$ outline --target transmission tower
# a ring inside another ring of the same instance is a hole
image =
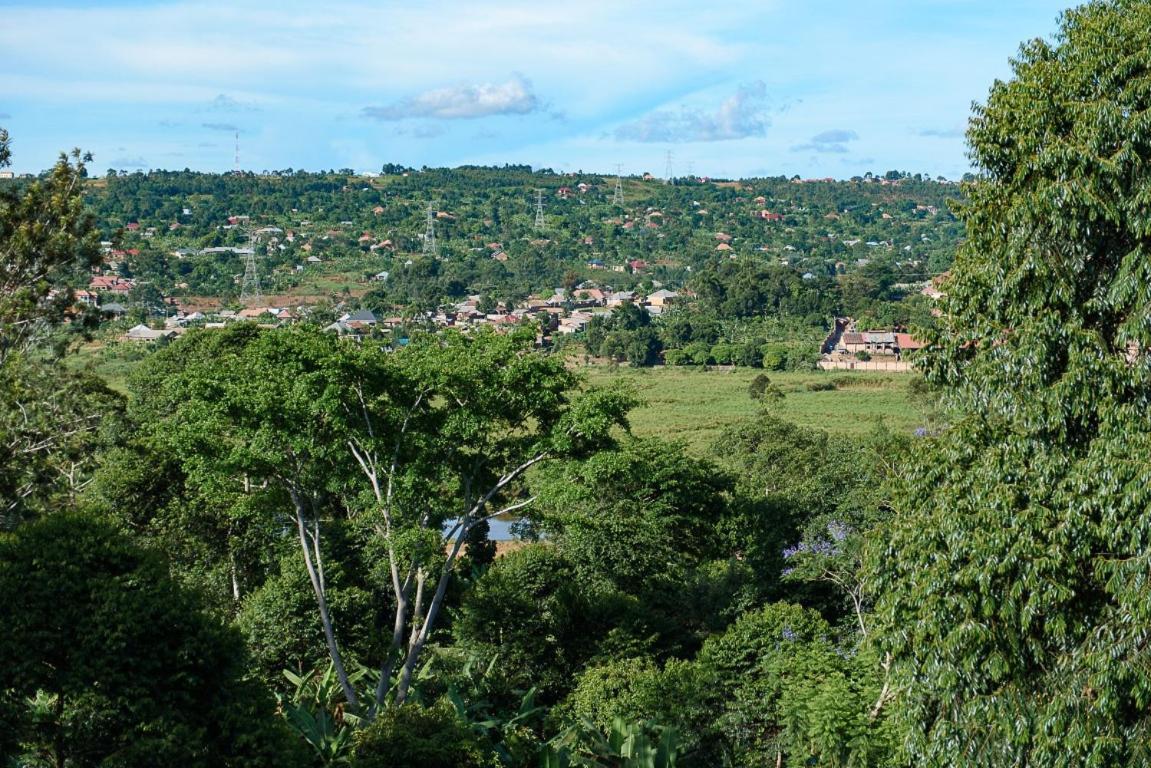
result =
[[[673,183],[674,174],[673,173],[673,154],[672,150],[668,150],[666,156],[665,184],[669,184]]]
[[[535,220],[534,225],[536,230],[543,230],[546,226],[543,204],[543,199],[544,189],[536,189],[536,201]]]
[[[435,232],[435,219],[433,205],[429,202],[426,212],[426,222],[422,252],[426,255],[437,256],[438,250]]]
[[[249,305],[262,303],[262,297],[255,256],[255,235],[249,235],[249,247],[245,262],[245,270],[242,282],[240,302]]]
[[[239,134],[238,129],[235,133],[235,172],[238,174],[240,171],[240,159],[239,138]]]
[[[615,183],[614,193],[612,202],[614,206],[625,207],[622,179],[622,164],[617,164],[617,175]]]

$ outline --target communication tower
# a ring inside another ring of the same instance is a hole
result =
[[[536,198],[535,221],[534,225],[536,230],[543,230],[546,226],[543,204],[543,199],[544,189],[536,189]]]

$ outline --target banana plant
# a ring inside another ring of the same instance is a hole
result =
[[[292,727],[315,752],[322,766],[338,766],[351,764],[354,731],[362,722],[362,718],[345,707],[340,679],[331,663],[324,671],[314,670],[302,676],[286,669],[283,674],[296,688],[289,697],[279,697],[280,708],[285,718]],[[349,677],[353,685],[363,682],[370,672],[365,668],[354,671]]]
[[[629,723],[617,717],[608,732],[603,734],[592,722],[584,720],[569,728],[547,744],[540,757],[540,768],[676,768],[678,761],[678,735],[673,728],[660,726],[648,721]]]

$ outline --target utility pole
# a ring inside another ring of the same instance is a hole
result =
[[[546,228],[546,224],[543,205],[543,189],[537,189],[536,194],[535,229],[541,231]]]
[[[625,206],[623,186],[622,183],[622,164],[617,164],[617,174],[615,184],[613,199],[612,203],[616,206],[623,207]]]
[[[422,252],[426,255],[437,256],[438,250],[435,232],[435,218],[432,203],[429,203],[426,211],[426,222]]]

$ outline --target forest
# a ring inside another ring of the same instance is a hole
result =
[[[258,178],[182,174],[91,178],[88,158],[76,150],[38,178],[0,187],[0,592],[0,758],[9,766],[702,767],[1151,766],[1151,675],[1147,662],[1151,438],[1145,407],[1151,396],[1151,226],[1145,204],[1151,184],[1151,2],[1103,0],[1066,12],[1053,39],[1029,41],[971,117],[967,135],[975,173],[956,204],[954,250],[935,264],[951,268],[910,387],[925,422],[908,433],[878,427],[861,437],[791,423],[781,415],[779,391],[765,375],[751,381],[757,412],[731,424],[704,450],[630,431],[637,391],[586,377],[560,350],[538,348],[534,329],[412,332],[405,344],[340,338],[311,323],[197,328],[144,356],[121,389],[69,362],[101,317],[76,305],[74,290],[106,262],[111,206],[145,225],[196,211],[206,238],[243,193],[246,215],[280,214],[337,191],[357,200],[335,216],[363,215],[358,194],[327,174],[280,173],[283,196],[266,196]],[[829,311],[784,265],[732,260],[695,286],[703,310],[767,326]],[[441,209],[481,198],[490,170],[425,171],[442,179]],[[643,344],[645,320],[624,310],[588,330],[604,344]],[[859,182],[787,186],[816,195],[891,188]],[[393,167],[386,189],[398,194],[421,177]],[[658,186],[669,199],[705,194],[690,184]],[[10,163],[10,136],[0,128],[0,167]],[[493,207],[491,221],[527,216]],[[502,169],[536,186],[535,171]],[[512,527],[514,540],[493,537],[495,525]]]

